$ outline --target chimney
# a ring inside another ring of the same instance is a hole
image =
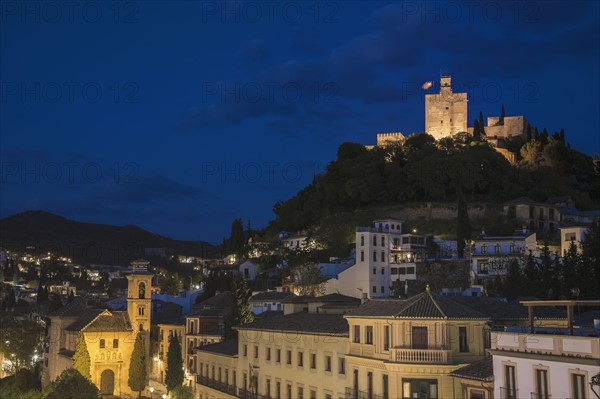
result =
[[[362,295],[361,304],[366,302],[368,299],[368,294],[366,293],[362,293]]]

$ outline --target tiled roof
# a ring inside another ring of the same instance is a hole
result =
[[[492,382],[494,378],[492,357],[490,356],[482,360],[468,365],[449,373],[450,376],[480,381],[488,382]]]
[[[285,292],[269,291],[267,292],[261,292],[254,295],[248,300],[251,301],[280,301],[287,298],[291,296],[296,296],[290,292]]]
[[[209,308],[214,309],[221,309],[226,308],[232,306],[234,301],[233,294],[229,291],[225,291],[203,301],[193,306],[196,309],[205,309]]]
[[[103,309],[89,309],[84,312],[79,319],[78,319],[67,327],[66,330],[73,331],[79,331],[91,322],[100,314],[105,310]]]
[[[315,298],[315,302],[330,302],[343,303],[360,304],[361,300],[358,298],[348,296],[337,293],[332,293],[334,294],[331,294]]]
[[[204,345],[199,347],[195,348],[197,352],[206,352],[226,355],[230,356],[234,356],[238,354],[238,341],[235,337],[234,339],[230,339],[222,342],[211,344]]]
[[[90,323],[81,330],[88,332],[108,332],[131,331],[132,329],[127,312],[121,311],[114,311],[112,312],[105,310]]]
[[[297,296],[289,297],[281,301],[283,303],[305,303],[312,302],[315,298],[314,296],[308,295],[304,295],[300,296]]]
[[[61,316],[64,317],[70,317],[79,316],[86,310],[87,306],[86,299],[83,297],[76,297],[74,300],[66,304],[60,308],[48,315],[51,317]]]
[[[414,319],[488,319],[486,315],[476,310],[451,300],[444,296],[433,294],[429,291],[424,292],[406,300],[370,300],[363,304],[357,309],[348,313],[349,316],[364,316],[368,317],[387,316],[399,318]]]
[[[287,331],[297,333],[306,333],[322,335],[348,336],[348,323],[341,314],[314,314],[303,312],[300,312],[287,315],[263,318],[256,319],[251,323],[240,326],[238,330],[246,330],[250,329],[255,330],[281,331],[282,332]]]

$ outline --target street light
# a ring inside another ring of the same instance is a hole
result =
[[[153,394],[155,389],[153,388],[155,387],[151,387],[149,388],[151,395],[151,399],[153,399]]]
[[[166,393],[165,395],[164,393],[162,396],[162,399],[166,399],[167,397]]]

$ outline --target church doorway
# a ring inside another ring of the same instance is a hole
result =
[[[114,395],[114,373],[111,369],[107,369],[102,372],[101,376],[100,385],[100,391],[101,395]]]

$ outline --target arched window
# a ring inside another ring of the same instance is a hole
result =
[[[140,316],[144,316],[144,308],[143,306],[139,306],[138,309],[138,315]]]
[[[139,325],[139,331],[143,331],[144,330],[143,325],[141,322]]]
[[[145,299],[145,284],[144,282],[140,282],[138,286],[139,298],[140,299]]]

